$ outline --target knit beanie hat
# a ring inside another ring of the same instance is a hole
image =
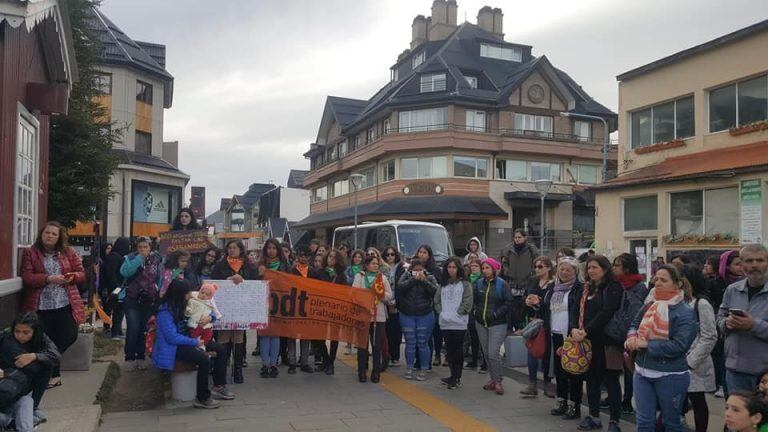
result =
[[[483,263],[481,264],[487,264],[497,273],[499,272],[501,268],[501,264],[496,260],[493,258],[487,258],[481,262]]]

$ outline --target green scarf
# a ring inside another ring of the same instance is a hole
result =
[[[178,278],[180,274],[181,274],[185,271],[181,269],[176,269],[172,270],[172,276],[171,280],[174,280]]]
[[[469,278],[472,285],[473,287],[478,279],[479,280],[482,276],[482,273],[480,272],[476,273],[471,273],[469,277]]]
[[[358,265],[354,265],[354,264],[350,266],[353,276],[361,272],[362,268],[362,264]]]
[[[330,277],[335,277],[336,275],[336,271],[334,267],[326,267],[326,271]]]
[[[365,288],[370,289],[372,285],[375,281],[379,274],[378,272],[366,272],[364,276],[364,282]]]
[[[267,264],[267,268],[274,271],[278,271],[280,267],[281,263],[279,260],[275,260],[273,261],[272,261]]]

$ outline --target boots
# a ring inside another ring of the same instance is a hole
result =
[[[236,384],[240,384],[244,383],[242,367],[243,369],[243,361],[245,358],[245,346],[244,342],[239,344],[234,344],[233,355],[234,355],[233,370],[233,382]]]
[[[520,391],[520,393],[522,398],[531,398],[536,397],[538,396],[538,392],[537,387],[535,382],[531,383],[529,383],[529,385],[524,389]]]
[[[581,406],[571,402],[568,403],[568,408],[565,414],[562,418],[566,420],[575,420],[581,418]]]
[[[567,401],[563,399],[560,399],[556,402],[555,406],[550,412],[551,415],[556,416],[562,416],[567,412],[568,406]]]

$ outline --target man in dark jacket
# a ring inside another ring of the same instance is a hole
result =
[[[103,304],[105,305],[105,312],[112,315],[112,319],[111,334],[113,339],[120,339],[123,335],[122,327],[123,315],[122,304],[118,301],[117,294],[113,294],[115,290],[121,287],[123,283],[123,278],[120,272],[120,268],[126,255],[130,254],[130,240],[126,237],[119,237],[115,242],[110,253],[106,256],[103,264],[101,286]]]
[[[523,297],[528,279],[533,275],[533,266],[534,260],[540,255],[538,250],[534,245],[527,243],[527,234],[521,229],[515,229],[513,237],[513,242],[509,244],[502,249],[501,259],[502,263],[502,276],[508,284],[512,297],[510,320],[511,318],[510,327],[514,329],[522,329],[523,325],[523,318],[524,306]]]

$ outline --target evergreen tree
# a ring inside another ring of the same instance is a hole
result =
[[[95,65],[99,59],[101,46],[88,29],[87,23],[90,8],[99,4],[94,0],[69,0],[68,5],[79,78],[73,85],[70,93],[68,115],[52,116],[51,123],[49,166],[48,217],[71,227],[78,221],[92,221],[97,217],[97,210],[105,206],[112,193],[109,186],[111,175],[119,163],[119,158],[112,150],[114,143],[120,140],[120,131],[114,129],[109,120],[109,112],[97,102],[100,95],[99,78]]]

